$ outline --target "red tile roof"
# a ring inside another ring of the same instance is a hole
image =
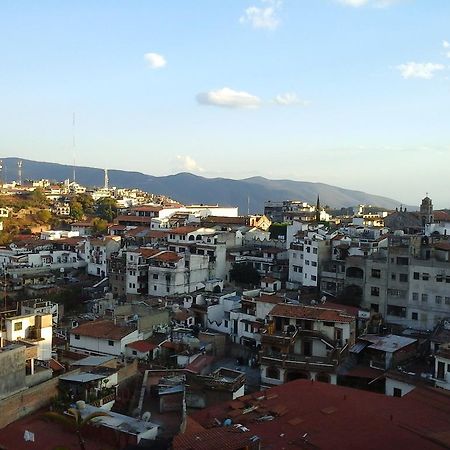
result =
[[[126,346],[132,349],[142,353],[146,353],[152,351],[159,346],[151,342],[140,340],[127,344]]]
[[[150,223],[153,219],[150,217],[131,215],[118,215],[116,219],[117,222],[124,222],[143,223]]]
[[[183,258],[184,257],[180,255],[175,252],[167,251],[160,252],[162,251],[159,252],[150,258],[154,260],[165,262],[177,262]]]
[[[158,212],[162,210],[163,208],[162,206],[158,205],[141,205],[143,206],[139,206],[131,208],[132,211],[139,212]]]
[[[180,226],[182,227],[177,227],[169,230],[171,234],[182,235],[190,233],[197,231],[200,227],[196,226]]]
[[[181,434],[180,434],[175,437],[172,444],[174,450],[210,450],[214,449],[229,450],[238,450],[250,448],[249,447],[251,435],[248,433],[244,433],[232,427],[221,427],[198,432]]]
[[[259,302],[277,304],[284,303],[284,298],[277,295],[272,295],[264,294],[257,297],[255,297],[255,301]]]
[[[300,319],[313,320],[332,322],[336,322],[349,323],[354,321],[355,317],[347,314],[337,309],[330,309],[318,307],[284,304],[278,304],[271,310],[270,315],[275,316]]]
[[[114,340],[119,340],[136,330],[132,328],[114,324],[114,322],[107,320],[97,320],[95,321],[87,322],[80,325],[70,330],[70,334],[77,334],[82,336],[107,339]]]
[[[432,388],[417,388],[402,398],[396,398],[366,391],[305,380],[297,380],[253,395],[239,398],[245,407],[236,410],[231,408],[232,402],[222,403],[191,414],[193,419],[209,430],[226,430],[230,428],[215,426],[216,419],[222,424],[225,419],[236,415],[232,422],[242,424],[250,430],[242,435],[261,437],[262,448],[337,449],[355,450],[383,448],[387,449],[430,450],[448,448],[450,441],[450,393]],[[243,414],[244,409],[256,405],[257,409]],[[273,420],[256,420],[260,417],[271,415]],[[221,448],[222,441],[219,445],[210,448]],[[201,439],[202,433],[198,432],[197,436]]]
[[[445,222],[450,222],[450,214],[445,211],[441,211],[437,210],[438,211],[433,211],[433,217],[434,221]]]

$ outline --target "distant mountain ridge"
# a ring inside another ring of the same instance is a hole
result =
[[[217,204],[232,206],[238,206],[241,214],[246,213],[248,208],[252,212],[263,212],[265,201],[300,200],[315,204],[319,194],[321,204],[337,208],[368,204],[379,206],[388,209],[394,209],[402,204],[398,201],[385,197],[354,190],[346,189],[322,183],[286,180],[272,180],[261,177],[255,177],[239,180],[223,178],[207,178],[188,173],[180,173],[173,175],[159,177],[137,172],[110,169],[108,173],[110,186],[130,188],[134,187],[157,194],[163,194],[186,204],[192,203]],[[72,178],[73,166],[54,163],[34,161],[13,157],[5,157],[3,161],[3,171],[2,175],[8,182],[17,179],[17,164],[19,160],[23,161],[22,174],[22,179],[46,179],[58,181]],[[76,180],[81,184],[89,186],[103,186],[104,174],[103,169],[87,167],[76,167]]]

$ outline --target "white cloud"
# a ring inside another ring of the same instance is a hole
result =
[[[346,6],[355,7],[371,6],[377,8],[386,8],[399,1],[400,0],[336,0],[340,3]]]
[[[446,40],[445,39],[442,43],[442,46],[445,50],[445,56],[448,58],[450,58],[450,42]]]
[[[240,23],[244,24],[248,23],[255,29],[263,28],[271,30],[275,30],[281,22],[277,14],[282,4],[281,0],[261,0],[266,6],[261,7],[253,5],[245,9],[244,14],[239,18]]]
[[[296,93],[291,92],[287,92],[287,93],[280,94],[275,97],[273,101],[275,103],[279,105],[285,106],[298,105],[302,106],[306,106],[310,103],[308,101],[300,99]]]
[[[410,62],[398,65],[397,68],[400,72],[402,77],[406,79],[414,78],[427,79],[432,79],[437,71],[440,71],[444,69],[444,65],[440,64],[432,63],[425,63]]]
[[[158,69],[162,68],[166,66],[167,62],[164,56],[157,53],[153,53],[152,52],[144,54],[144,58],[150,68],[154,69]]]
[[[192,157],[188,155],[178,155],[177,154],[176,159],[181,170],[191,172],[202,172],[204,171]]]
[[[236,91],[227,87],[221,88],[221,89],[200,93],[197,96],[197,100],[200,105],[211,105],[228,108],[255,108],[259,107],[261,103],[261,99],[258,97],[243,91]]]

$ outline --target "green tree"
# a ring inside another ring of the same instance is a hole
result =
[[[272,223],[269,228],[270,235],[270,239],[286,239],[287,233],[287,228],[288,224],[286,223]]]
[[[30,202],[35,206],[44,206],[48,205],[48,201],[42,188],[39,187],[30,193],[29,198]]]
[[[233,266],[230,272],[231,279],[237,283],[242,284],[251,285],[255,285],[259,284],[261,278],[259,272],[255,269],[251,263],[237,263],[232,265]]]
[[[80,193],[75,197],[75,201],[81,204],[83,209],[84,213],[88,215],[94,214],[95,204],[95,203],[91,195],[86,193]]]
[[[68,412],[70,416],[54,412],[48,412],[44,414],[44,417],[55,422],[57,422],[70,429],[77,435],[80,447],[80,450],[86,450],[86,447],[82,432],[90,422],[99,417],[107,417],[111,416],[108,413],[100,411],[90,414],[84,418],[81,417],[79,410],[74,408],[69,408]]]
[[[112,222],[117,216],[117,204],[114,198],[108,197],[104,197],[106,198],[99,199],[96,204],[96,215],[102,219],[106,220],[108,222]]]
[[[101,217],[97,217],[93,219],[92,226],[94,233],[103,234],[107,231],[108,223],[106,220],[99,218]]]
[[[40,223],[46,224],[50,222],[52,218],[52,215],[50,211],[46,209],[42,209],[38,211],[36,215],[37,219]]]
[[[70,203],[70,217],[75,220],[79,220],[83,218],[84,214],[84,212],[82,204],[76,201],[74,201]]]

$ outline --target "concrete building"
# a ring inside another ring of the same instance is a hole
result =
[[[262,386],[279,385],[298,378],[303,378],[336,384],[337,380],[336,370],[349,349],[355,343],[355,317],[347,314],[341,310],[288,304],[279,304],[274,306],[269,314],[268,325],[262,330],[261,339],[261,380]]]

